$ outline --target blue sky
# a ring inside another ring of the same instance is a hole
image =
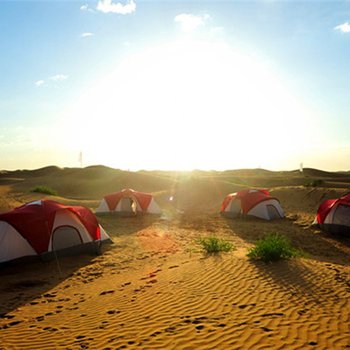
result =
[[[31,169],[48,165],[79,166],[79,152],[83,153],[83,165],[101,164],[124,169],[227,169],[249,167],[261,167],[273,170],[297,169],[302,161],[304,166],[332,170],[348,170],[350,166],[349,114],[350,106],[350,1],[115,1],[0,1],[0,169]]]

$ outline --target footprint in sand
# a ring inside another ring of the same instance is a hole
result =
[[[308,310],[303,309],[296,312],[300,315],[301,315],[305,314],[307,311]]]
[[[284,316],[284,313],[265,313],[267,314],[263,314],[262,317],[267,317],[280,316]]]
[[[75,338],[79,340],[82,339],[83,339],[87,336],[81,335],[79,335]]]
[[[102,321],[100,327],[100,328],[103,327],[103,328],[107,326],[108,325],[108,321]]]
[[[107,313],[108,314],[112,315],[113,314],[118,314],[122,311],[118,310],[108,310]]]
[[[80,308],[78,307],[71,307],[67,308],[67,310],[76,310]],[[56,311],[56,313],[57,313],[57,312]]]
[[[199,325],[195,327],[195,328],[199,331],[205,328],[205,326],[203,325]]]
[[[244,304],[237,306],[241,309],[243,309],[249,306],[256,306],[256,304],[254,303],[252,304]]]
[[[11,319],[15,317],[14,315],[10,315],[2,314],[0,317],[1,318]]]
[[[176,327],[172,326],[170,327],[165,328],[165,332],[172,333],[174,333],[176,331]]]
[[[50,327],[46,327],[42,329],[46,331],[55,332],[59,330],[56,328]]]
[[[155,337],[160,334],[162,333],[159,331],[157,331],[155,332],[150,335],[151,337]]]
[[[3,326],[3,328],[7,328],[13,326],[14,326],[23,322],[24,321],[19,321],[20,320],[16,321],[13,321],[9,323],[8,324]]]
[[[56,297],[56,294],[58,293],[45,293],[43,296],[47,298],[52,298]]]
[[[216,326],[222,328],[227,326],[225,325],[227,324],[222,323],[221,323]]]
[[[152,283],[152,284],[158,282],[157,279],[152,279],[146,282],[149,284]]]
[[[99,294],[102,295],[111,294],[115,292],[115,290],[106,290],[108,291],[104,291]]]

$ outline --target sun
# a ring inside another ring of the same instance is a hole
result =
[[[290,136],[298,132],[298,146],[302,141],[296,120],[302,120],[304,111],[273,72],[259,62],[222,42],[187,39],[151,47],[128,56],[99,81],[85,91],[69,112],[70,120],[76,124],[75,131],[84,123],[83,132],[74,135],[74,143],[84,150],[92,163],[106,164],[116,167],[132,169],[220,169],[242,167],[256,167],[271,160],[280,158],[296,147]]]

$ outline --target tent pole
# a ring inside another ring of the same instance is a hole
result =
[[[58,258],[57,253],[53,248],[52,250],[54,254],[55,259],[59,274],[59,277],[62,278],[62,270],[61,270]],[[47,230],[48,235],[50,238],[50,232],[48,222],[46,219],[45,222]],[[49,241],[50,243],[50,240]]]
[[[57,253],[54,249],[54,253],[55,259],[59,273],[59,277],[62,278],[62,273],[59,262],[57,254]]]

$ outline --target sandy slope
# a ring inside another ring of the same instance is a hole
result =
[[[112,234],[115,244],[102,255],[97,257],[64,258],[59,261],[60,274],[55,261],[44,265],[40,263],[20,269],[15,267],[1,270],[1,349],[89,349],[119,349],[123,348],[158,349],[344,349],[350,345],[349,313],[350,309],[350,269],[344,264],[348,252],[343,254],[321,239],[319,249],[328,249],[329,255],[312,259],[300,259],[268,265],[249,261],[244,255],[251,244],[240,230],[256,234],[261,221],[243,220],[235,223],[216,216],[182,216],[152,220],[148,218],[133,218],[121,219],[104,217],[100,219]],[[207,256],[200,252],[195,238],[214,232],[234,243],[237,250],[217,256]],[[273,224],[263,223],[263,231],[286,223],[282,221]]]
[[[161,218],[144,217],[128,218],[101,216],[99,221],[115,241],[101,256],[62,257],[59,261],[41,262],[0,268],[0,349],[231,349],[350,349],[350,239],[330,236],[312,228],[310,224],[321,200],[344,193],[344,188],[327,188],[313,189],[296,186],[274,187],[271,192],[281,200],[287,215],[286,219],[272,222],[250,219],[227,220],[218,214],[218,208],[224,194],[235,190],[239,185],[220,180],[187,180],[179,185],[164,179],[158,188],[147,175],[135,179],[152,187],[165,210]],[[289,237],[295,246],[302,249],[309,255],[309,259],[298,259],[270,264],[251,261],[245,255],[256,240],[269,232],[279,232]],[[35,176],[57,176],[56,169],[50,168],[26,175],[18,188],[18,179],[0,184],[0,210],[5,210],[41,196],[27,191],[34,183]],[[233,252],[208,257],[201,251],[197,239],[209,235],[216,235],[232,242],[236,248]],[[86,198],[76,198],[63,191],[58,198],[61,202],[96,207],[99,197],[93,194],[103,191],[99,186],[84,194]],[[110,184],[119,182],[114,173],[108,170]],[[175,194],[177,200],[170,204],[166,200],[170,194]],[[94,172],[102,169],[89,169]]]

